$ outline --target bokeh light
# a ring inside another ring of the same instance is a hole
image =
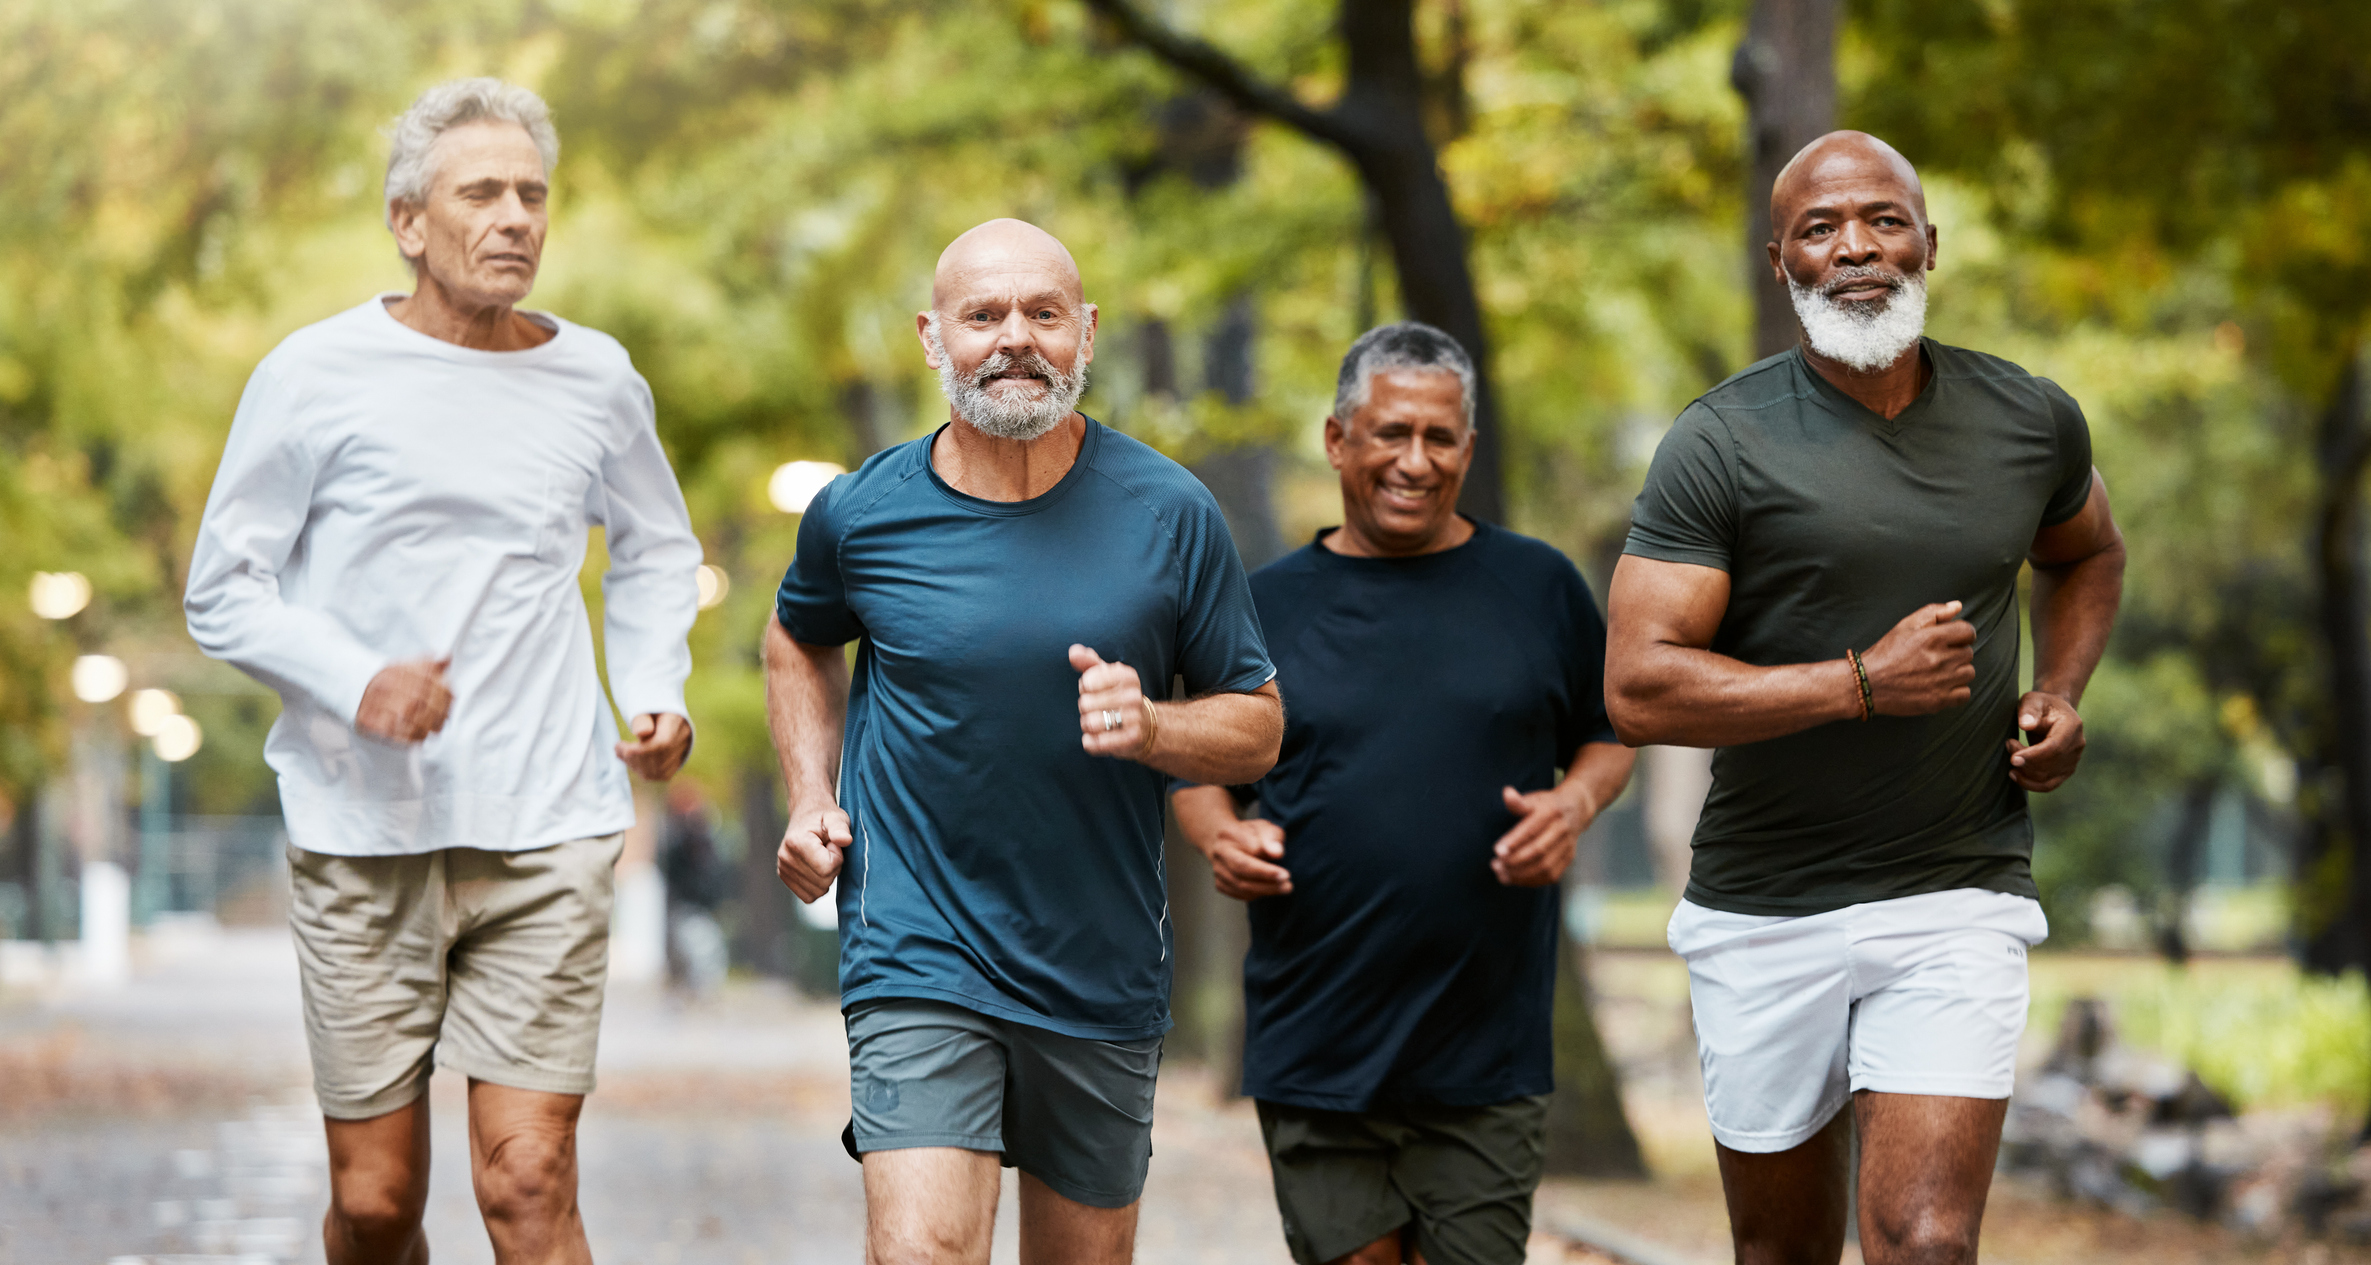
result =
[[[698,608],[704,610],[711,609],[721,604],[729,594],[730,586],[729,576],[719,567],[703,564],[697,570],[698,598]]]
[[[154,737],[160,734],[169,720],[180,715],[180,699],[170,691],[154,688],[146,688],[133,692],[129,706],[130,722],[135,732],[145,737]]]
[[[30,584],[29,601],[34,614],[45,620],[63,620],[80,612],[89,604],[93,590],[88,579],[78,572],[36,572]]]
[[[164,718],[151,740],[156,756],[168,763],[177,763],[188,759],[200,749],[203,739],[202,731],[197,723],[187,716],[176,713]]]
[[[815,496],[835,477],[846,472],[845,468],[835,463],[802,460],[784,463],[774,471],[768,482],[768,498],[779,511],[792,514],[803,514]]]
[[[71,683],[75,696],[83,702],[96,704],[109,702],[122,694],[128,683],[128,669],[122,660],[110,655],[92,654],[78,657],[72,666]]]

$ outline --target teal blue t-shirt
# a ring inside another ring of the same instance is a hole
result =
[[[1048,493],[1019,503],[985,501],[954,490],[929,463],[934,435],[887,450],[830,484],[809,507],[777,599],[776,618],[793,639],[814,645],[860,641],[846,720],[839,799],[855,835],[839,885],[842,1004],[894,996],[937,1000],[1075,1036],[1126,1041],[1167,1030],[1171,940],[1161,853],[1163,775],[1135,761],[1090,756],[1081,747],[1071,643],[1135,667],[1154,698],[1180,675],[1191,695],[1256,690],[1274,676],[1241,564],[1216,501],[1189,472],[1141,443],[1090,420],[1075,465]]]

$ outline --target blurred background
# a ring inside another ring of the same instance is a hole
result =
[[[1919,164],[1942,243],[1929,332],[2053,377],[2083,403],[2131,550],[2123,619],[2084,706],[2091,746],[2079,777],[2035,806],[2050,944],[2035,956],[2031,1056],[1986,1243],[2004,1259],[2367,1259],[2371,1010],[2371,608],[2362,499],[2371,438],[2360,365],[2371,300],[2371,6],[2345,0],[1499,0],[0,0],[0,1260],[305,1255],[320,1197],[285,943],[285,839],[261,745],[278,700],[188,642],[178,607],[193,532],[246,374],[289,331],[411,281],[382,225],[383,125],[429,83],[490,72],[544,93],[563,135],[546,261],[532,304],[617,335],[645,375],[707,555],[691,692],[699,752],[675,785],[652,788],[622,871],[611,1032],[586,1144],[595,1246],[616,1259],[853,1260],[854,1166],[830,1153],[844,1106],[828,911],[799,910],[770,874],[781,818],[755,648],[806,501],[828,476],[945,419],[910,329],[941,245],[985,217],[1022,216],[1068,243],[1103,314],[1088,412],[1187,463],[1221,498],[1247,565],[1265,564],[1340,517],[1319,439],[1339,354],[1361,329],[1405,315],[1444,326],[1483,354],[1483,447],[1466,506],[1563,548],[1602,593],[1654,445],[1690,398],[1795,336],[1763,261],[1769,180],[1799,145],[1835,125],[1873,130]],[[1726,1253],[1679,967],[1660,946],[1708,774],[1703,753],[1656,749],[1590,838],[1569,886],[1573,964],[1561,1004],[1557,1180],[1543,1200],[1541,1259],[1704,1260]],[[1283,1259],[1247,1113],[1229,1100],[1243,916],[1171,845],[1180,963],[1170,1070],[1144,1259]],[[440,1185],[441,1251],[481,1252],[461,1186]],[[813,1165],[795,1199],[760,1178]],[[602,552],[584,574],[597,620]]]

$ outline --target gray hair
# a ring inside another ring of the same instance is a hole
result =
[[[1368,402],[1373,375],[1390,370],[1422,370],[1454,373],[1460,382],[1465,422],[1469,429],[1473,426],[1477,385],[1474,367],[1464,348],[1445,332],[1424,323],[1407,321],[1377,327],[1357,338],[1341,362],[1332,416],[1346,422]]]
[[[389,228],[393,227],[392,203],[420,203],[425,197],[434,175],[430,157],[435,142],[446,132],[469,123],[491,120],[514,123],[524,129],[537,147],[548,178],[559,156],[559,140],[546,103],[531,90],[487,76],[446,82],[429,88],[387,128],[390,146],[384,190]]]

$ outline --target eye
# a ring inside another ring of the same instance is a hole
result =
[[[1831,226],[1823,224],[1813,226],[1805,231],[1804,236],[1809,237],[1818,237],[1823,236],[1832,231]]]
[[[1056,313],[1049,309],[1041,309],[1036,314],[1036,319],[1043,320],[1051,320],[1056,319]]]

